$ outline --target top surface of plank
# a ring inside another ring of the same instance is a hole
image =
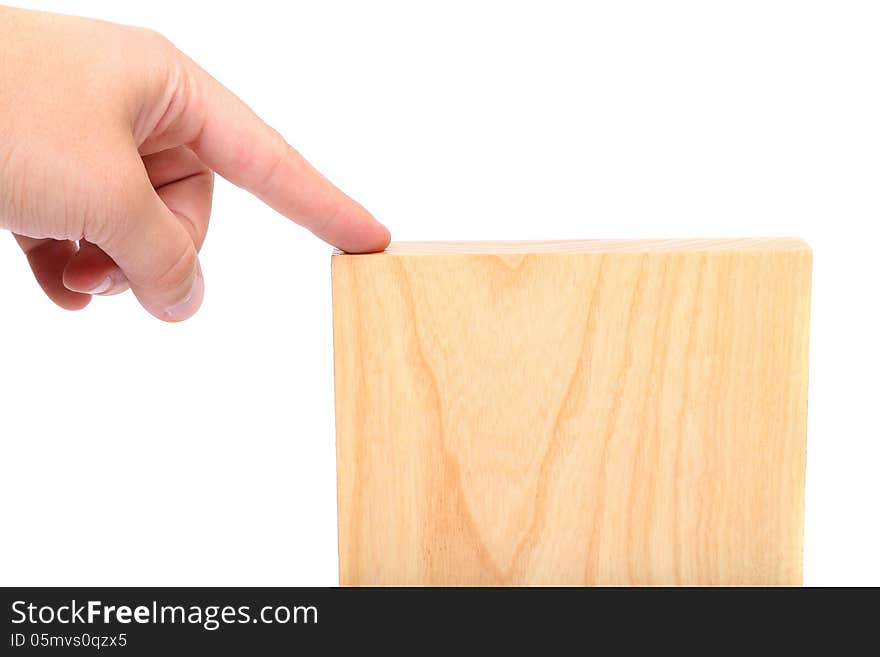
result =
[[[357,254],[371,256],[488,255],[614,253],[634,253],[684,251],[717,251],[808,250],[809,246],[802,239],[790,237],[766,238],[669,239],[576,240],[540,241],[449,241],[427,242],[393,242],[384,252],[375,254]],[[336,255],[350,255],[337,251]]]

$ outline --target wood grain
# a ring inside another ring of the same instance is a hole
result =
[[[801,583],[811,250],[799,239],[394,244],[383,254],[332,257],[337,433],[340,575],[342,585],[787,585]]]

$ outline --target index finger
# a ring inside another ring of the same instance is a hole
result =
[[[308,229],[327,242],[347,252],[370,252],[383,250],[390,241],[390,232],[362,206],[337,188],[310,164],[273,129],[266,124],[242,101],[197,65],[190,62],[190,84],[196,88],[190,90],[184,110],[186,122],[194,131],[195,136],[189,145],[206,165],[231,182],[248,190],[282,214]]]

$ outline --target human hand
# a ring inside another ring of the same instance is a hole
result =
[[[281,213],[347,252],[381,251],[389,242],[389,232],[362,207],[331,184],[242,102],[161,36],[147,30],[80,18],[0,7],[0,228],[11,229],[28,258],[35,277],[48,296],[62,308],[79,309],[88,304],[93,294],[112,295],[131,288],[143,307],[160,319],[176,322],[191,317],[201,304],[204,286],[198,256],[209,222],[214,172],[248,190]]]

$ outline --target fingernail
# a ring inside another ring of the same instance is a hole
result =
[[[204,292],[204,283],[201,270],[197,269],[190,292],[184,300],[177,304],[169,308],[165,312],[166,318],[172,321],[180,321],[188,318],[196,312],[201,304]]]
[[[107,276],[97,285],[93,288],[86,291],[87,294],[98,295],[103,293],[109,290],[112,286],[113,282],[110,276]]]

